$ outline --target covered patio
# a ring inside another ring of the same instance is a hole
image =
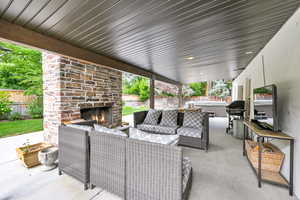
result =
[[[128,72],[149,78],[150,96],[149,107],[155,110],[155,81],[160,81],[175,85],[178,89],[178,106],[184,115],[186,109],[183,104],[183,85],[188,83],[221,79],[233,81],[232,100],[244,100],[246,110],[245,119],[254,119],[252,89],[276,83],[278,89],[280,130],[287,132],[295,141],[295,154],[300,153],[297,143],[299,124],[299,51],[300,0],[232,1],[181,0],[153,1],[118,0],[106,1],[89,0],[85,1],[75,0],[27,0],[23,1],[5,0],[0,3],[0,39],[6,41],[37,49],[43,52],[44,131],[43,140],[56,146],[60,145],[61,127],[70,124],[91,122],[110,128],[119,128],[122,123],[122,72]],[[294,152],[290,155],[286,143],[275,142],[286,155],[280,174],[291,181],[285,185],[290,189],[290,197],[286,189],[266,184],[261,188],[257,188],[257,180],[243,153],[243,142],[225,134],[228,119],[216,117],[197,125],[201,132],[197,139],[206,144],[205,151],[194,148],[174,146],[161,148],[178,156],[178,175],[170,184],[176,181],[180,182],[174,190],[164,196],[161,200],[173,200],[171,195],[183,196],[182,177],[183,157],[188,156],[192,164],[193,174],[188,180],[192,183],[189,199],[273,199],[294,199],[300,196],[300,177],[297,171],[291,177],[289,169],[299,168],[299,158],[295,157],[295,163],[288,162]],[[88,182],[92,175],[86,173],[85,188],[91,188],[83,191],[82,183],[65,174],[58,176],[57,170],[42,173],[38,167],[29,170],[21,169],[17,160],[0,163],[0,199],[90,199],[113,200],[121,198],[98,187],[91,189],[94,185]],[[77,145],[84,143],[85,159],[82,163],[87,171],[102,162],[91,163],[89,159],[93,152],[92,145],[91,135],[96,135],[92,124],[92,129],[81,131],[85,138],[78,139]],[[121,160],[135,154],[127,153],[127,144],[133,141],[120,139],[124,149],[118,149],[124,156],[116,155],[122,166],[129,163]],[[127,169],[125,166],[121,174],[125,181],[121,183],[121,193],[126,197]],[[178,123],[176,115],[174,133],[184,124]],[[187,133],[191,143],[197,137]],[[208,112],[202,112],[200,117],[202,121]],[[151,144],[145,142],[145,146],[154,149]],[[144,194],[137,192],[135,199]],[[157,116],[156,125],[162,117]],[[95,154],[103,152],[96,148]],[[139,182],[132,178],[133,185]],[[147,199],[156,199],[148,194]],[[115,185],[110,181],[108,188]],[[63,142],[72,143],[72,139]],[[202,139],[204,131],[206,139]],[[152,191],[150,185],[147,192]],[[168,169],[171,176],[173,171]],[[208,130],[204,130],[209,123]]]
[[[231,136],[225,135],[224,131],[227,124],[226,118],[211,118],[211,145],[209,153],[191,148],[184,148],[184,155],[190,157],[192,161],[194,170],[193,183],[189,200],[207,199],[214,200],[225,199],[223,200],[257,199],[261,200],[268,199],[276,200],[289,199],[295,199],[288,196],[286,189],[266,184],[262,189],[256,187],[256,179],[247,161],[242,156],[242,146],[241,141],[233,138]],[[84,191],[80,182],[66,175],[62,176],[57,176],[57,169],[46,173],[40,171],[39,167],[34,168],[29,170],[22,167],[18,159],[14,161],[0,164],[1,186],[1,190],[0,199],[35,200],[42,199],[46,200],[50,199],[103,200],[119,200],[120,198],[98,188],[91,190]]]

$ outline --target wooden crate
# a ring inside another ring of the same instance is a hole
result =
[[[30,145],[22,147],[16,148],[17,157],[21,160],[25,167],[30,168],[39,165],[40,163],[38,159],[38,152],[41,150],[46,149],[53,146],[53,145],[46,143],[38,143],[36,144]]]
[[[284,158],[284,153],[281,152],[277,147],[270,143],[263,143],[262,154],[261,168],[262,170],[266,170],[274,172],[280,172],[281,168]],[[258,167],[258,143],[250,140],[246,140],[245,143],[246,151],[249,159],[253,166],[257,169]],[[273,150],[271,152],[267,151],[269,150]]]

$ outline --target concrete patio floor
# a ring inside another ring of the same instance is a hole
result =
[[[40,132],[37,132],[26,134],[15,136],[3,138],[0,139],[0,153],[1,151],[0,158],[0,164],[2,164],[6,162],[13,161],[17,159],[16,152],[15,148],[22,146],[27,140],[28,139],[31,145],[32,144],[38,143],[43,141],[43,131],[38,131]]]
[[[201,199],[206,200],[246,200],[250,199],[263,200],[290,200],[294,199],[287,194],[289,190],[264,183],[260,190],[257,186],[257,180],[245,157],[242,156],[242,141],[236,139],[225,134],[226,118],[213,118],[210,120],[211,126],[210,132],[211,140],[211,144],[208,154],[200,150],[189,148],[184,148],[184,155],[190,157],[192,161],[194,173],[192,189],[189,200],[197,200]],[[84,191],[81,183],[66,175],[58,176],[57,169],[49,172],[42,172],[39,167],[28,169],[24,168],[18,160],[14,159],[12,155],[6,157],[3,155],[13,153],[15,146],[10,149],[8,141],[13,141],[13,139],[20,136],[15,137],[0,139],[0,150],[1,154],[0,169],[0,200],[46,200],[50,199],[75,200],[118,200],[121,199],[98,188],[91,190]],[[38,139],[41,134],[32,134],[32,138]]]

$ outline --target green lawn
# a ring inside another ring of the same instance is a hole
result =
[[[144,106],[136,107],[127,106],[123,106],[122,111],[122,115],[124,116],[132,114],[135,112],[147,110],[149,109]]]
[[[29,119],[31,120],[26,120],[10,121],[0,122],[0,138],[10,136],[23,134],[33,132],[39,131],[43,130],[43,120],[41,119]],[[148,108],[144,106],[137,107],[123,106],[122,113],[123,116],[133,114],[134,112],[141,111],[149,109]]]
[[[10,121],[0,122],[0,138],[3,137],[11,136],[16,135],[33,132],[39,131],[43,130],[43,120],[41,119],[29,119],[31,120],[26,120]]]

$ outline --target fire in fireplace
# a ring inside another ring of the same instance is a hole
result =
[[[93,108],[85,108],[80,110],[81,116],[82,119],[87,120],[95,120],[97,124],[100,124],[104,126],[110,127],[112,123],[112,107],[95,107]]]

